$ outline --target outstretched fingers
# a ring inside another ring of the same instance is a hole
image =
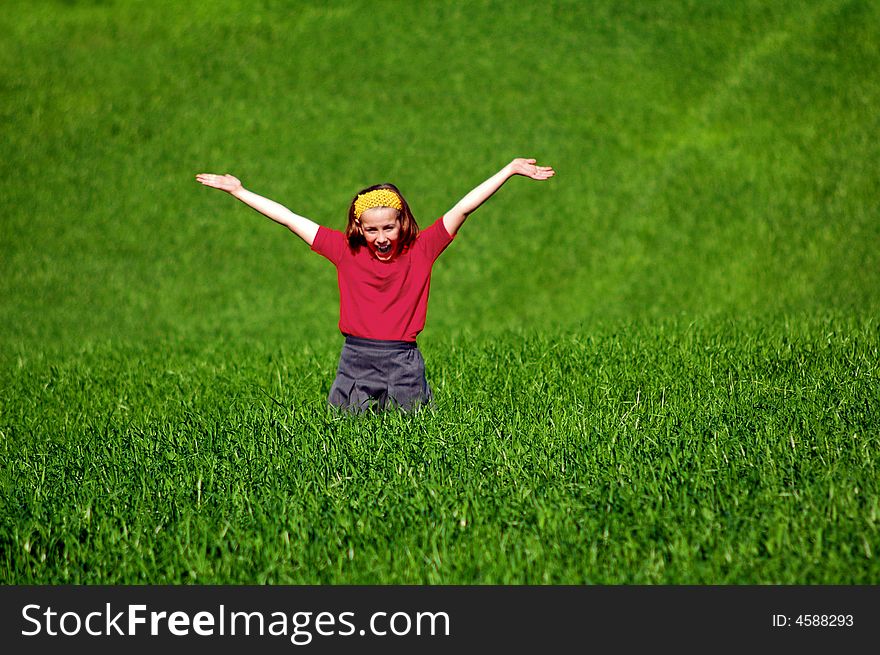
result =
[[[536,159],[532,158],[518,158],[513,160],[512,167],[514,173],[538,180],[545,180],[556,174],[553,168],[548,166],[540,166],[536,165]]]
[[[534,179],[539,180],[546,180],[555,175],[555,172],[553,168],[548,166],[535,166],[534,169],[535,169],[530,176]]]
[[[228,174],[222,175],[202,173],[196,175],[196,180],[202,184],[210,187],[228,191],[232,191],[240,186],[240,181],[236,178]]]
[[[203,184],[210,186],[216,186],[222,183],[224,176],[213,174],[207,174],[203,173],[196,176],[196,180]]]

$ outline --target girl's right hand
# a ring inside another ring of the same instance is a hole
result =
[[[197,181],[206,186],[223,190],[232,193],[241,189],[242,185],[239,179],[229,174],[223,175],[209,174],[203,173],[196,176]]]

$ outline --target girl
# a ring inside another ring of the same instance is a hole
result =
[[[420,231],[405,199],[395,185],[383,184],[370,187],[355,195],[349,209],[345,233],[323,227],[275,202],[245,189],[237,178],[230,175],[200,174],[196,176],[198,183],[224,191],[292,231],[337,267],[340,298],[340,331],[346,336],[336,376],[328,398],[330,405],[357,412],[373,407],[413,410],[433,399],[426,379],[424,361],[415,341],[425,324],[432,264],[452,240],[467,217],[490,197],[512,176],[520,175],[544,181],[556,174],[552,168],[536,165],[536,159],[517,158],[474,189],[428,228]]]

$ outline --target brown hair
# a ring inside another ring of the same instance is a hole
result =
[[[385,183],[368,187],[358,192],[352,200],[348,213],[348,221],[345,232],[351,250],[357,250],[362,246],[366,246],[366,240],[358,229],[359,221],[355,217],[355,202],[358,196],[377,189],[387,189],[393,191],[400,199],[403,210],[398,210],[398,218],[400,222],[400,231],[398,252],[412,244],[419,232],[419,228],[406,200],[395,185],[389,183]]]

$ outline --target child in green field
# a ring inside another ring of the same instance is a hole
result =
[[[393,184],[381,184],[364,189],[354,197],[349,208],[345,232],[325,228],[273,201],[246,190],[238,179],[230,175],[200,174],[195,178],[204,185],[223,190],[298,235],[316,252],[330,260],[337,268],[340,297],[340,330],[345,338],[336,377],[327,400],[332,406],[359,412],[370,407],[414,409],[431,400],[432,394],[426,378],[424,361],[415,340],[425,325],[431,271],[434,261],[449,244],[465,220],[511,177],[518,175],[545,181],[556,174],[551,167],[537,166],[534,159],[517,158],[468,193],[453,207],[426,229],[420,230],[404,197]]]

